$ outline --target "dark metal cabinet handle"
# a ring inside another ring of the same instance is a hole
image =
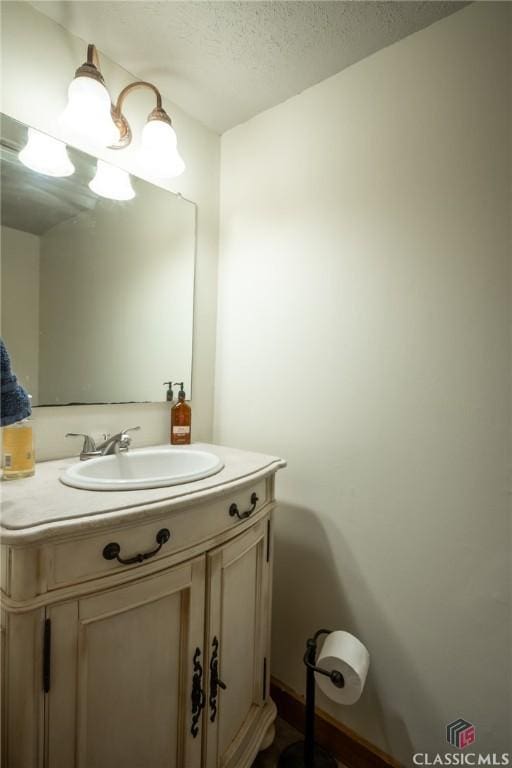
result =
[[[109,560],[117,559],[118,562],[124,565],[137,563],[141,563],[157,554],[165,543],[171,538],[170,531],[166,528],[161,528],[156,535],[156,541],[158,545],[155,549],[145,553],[140,553],[128,558],[120,558],[120,545],[116,542],[112,542],[106,545],[103,550],[103,555],[104,559]]]
[[[212,643],[212,654],[210,662],[210,692],[209,701],[211,712],[210,719],[212,723],[215,721],[217,712],[217,703],[218,689],[226,690],[228,686],[218,677],[218,652],[219,642],[216,636],[214,637]]]
[[[250,496],[251,508],[241,513],[240,512],[236,503],[232,503],[229,508],[229,515],[232,517],[237,516],[241,520],[248,518],[252,513],[255,509],[258,501],[259,500],[257,495],[254,491]]]
[[[203,670],[199,660],[201,653],[200,649],[196,648],[193,659],[193,675],[192,682],[191,703],[192,705],[191,710],[192,714],[191,733],[194,739],[198,735],[199,729],[198,723],[202,710],[205,706],[206,698],[202,685],[202,680]]]

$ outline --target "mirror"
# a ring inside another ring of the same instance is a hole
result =
[[[166,391],[163,381],[183,381],[189,399],[191,390],[195,246],[195,205],[182,197],[133,176],[129,177],[136,196],[126,201],[102,198],[88,187],[96,172],[97,158],[68,146],[68,154],[75,170],[68,177],[53,177],[31,170],[20,161],[18,153],[27,143],[28,127],[3,115],[1,123],[1,334],[10,353],[13,369],[37,406],[163,401]]]

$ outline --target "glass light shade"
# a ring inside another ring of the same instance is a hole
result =
[[[110,146],[119,140],[119,131],[111,117],[111,99],[106,87],[100,82],[91,77],[79,76],[72,81],[68,90],[68,104],[60,119],[62,127],[71,137],[76,136],[90,141],[101,146]]]
[[[26,146],[19,152],[18,156],[21,162],[26,166],[37,172],[48,176],[57,177],[64,177],[73,175],[75,168],[68,156],[66,145],[62,142],[52,137],[40,132],[33,128],[28,128],[28,140]]]
[[[130,176],[126,171],[111,165],[101,160],[98,160],[96,174],[89,184],[89,188],[98,195],[109,199],[120,200],[120,201],[133,199],[135,196],[135,192],[132,186]]]
[[[143,128],[141,142],[140,159],[144,166],[152,175],[162,178],[176,177],[185,171],[185,164],[178,151],[176,133],[170,124],[162,120],[149,120]]]

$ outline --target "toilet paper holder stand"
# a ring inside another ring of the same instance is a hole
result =
[[[323,635],[331,634],[331,630],[320,629],[313,636],[307,640],[305,653],[303,659],[306,669],[305,725],[304,741],[297,742],[289,746],[281,753],[278,764],[279,768],[337,768],[337,762],[327,751],[315,744],[314,732],[315,728],[315,673],[327,676],[336,687],[343,688],[345,683],[342,673],[336,670],[329,670],[316,666],[317,647],[318,639]]]

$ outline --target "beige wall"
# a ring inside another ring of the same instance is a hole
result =
[[[32,403],[37,405],[39,392],[38,380],[39,376],[39,290],[40,240],[37,236],[1,225],[0,259],[1,267],[1,333],[10,354],[12,367],[20,382],[32,396]]]
[[[195,201],[198,205],[194,334],[193,401],[193,440],[211,440],[215,340],[218,220],[219,137],[191,118],[164,98],[164,106],[170,113],[178,136],[180,149],[187,165],[186,173],[167,187]],[[59,136],[58,118],[65,106],[67,89],[75,70],[86,58],[86,42],[75,37],[47,17],[37,12],[26,2],[2,3],[2,55],[2,111],[12,117],[54,135]],[[133,439],[136,444],[153,444],[168,439],[168,407],[163,403],[159,405],[47,408],[35,411],[36,442],[39,460],[76,454],[77,445],[63,437],[68,430],[101,432],[128,426],[127,421],[142,424],[143,430]],[[135,92],[128,102],[126,112],[134,133],[134,148],[138,142],[138,135],[153,104],[152,99],[146,92]],[[135,77],[100,53],[102,71],[112,94],[116,94]],[[136,167],[134,151],[130,148],[118,154],[105,150],[104,157],[133,171]]]
[[[510,750],[510,542],[507,473],[510,450],[510,369],[508,325],[510,318],[510,4],[476,3],[380,52],[223,135],[221,157],[221,228],[215,441],[281,455],[290,463],[278,480],[279,511],[276,516],[273,675],[302,691],[304,639],[320,626],[349,629],[365,641],[372,657],[368,686],[359,704],[344,709],[319,696],[319,705],[409,766],[413,751],[446,751],[445,724],[462,716],[476,725],[479,751]]]

